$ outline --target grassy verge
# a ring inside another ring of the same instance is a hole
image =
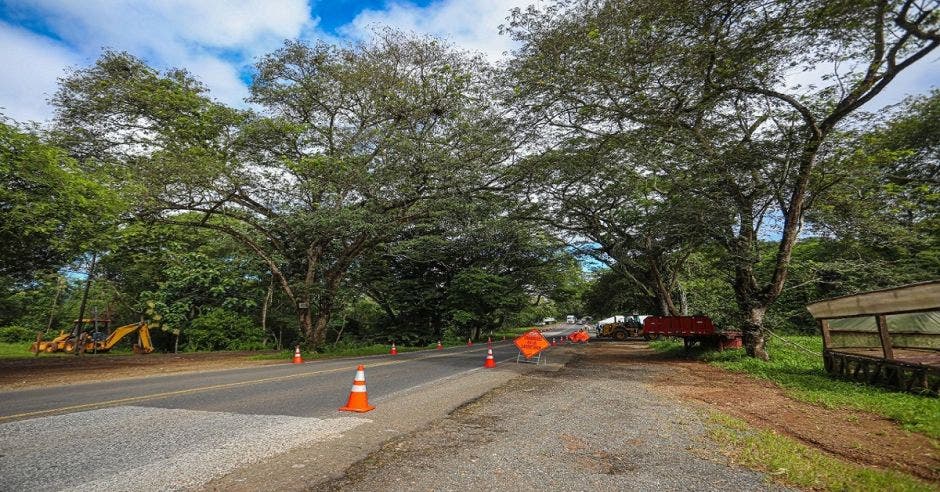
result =
[[[505,336],[507,340],[512,339],[537,327],[525,326],[526,327],[509,328],[505,328],[493,333],[492,336],[494,341],[501,340]]]
[[[390,345],[384,344],[372,344],[370,345],[343,345],[328,347],[324,348],[324,352],[310,352],[302,350],[301,353],[304,360],[309,360],[344,357],[388,354],[390,350]],[[291,359],[294,353],[293,349],[289,349],[278,352],[261,354],[250,357],[253,360],[268,360]],[[424,346],[404,346],[396,345],[397,351],[401,353],[432,349],[436,348],[436,343]],[[460,345],[456,343],[444,343],[445,346]]]
[[[35,355],[30,350],[31,343],[27,342],[17,343],[0,342],[0,358],[21,358],[32,357]]]
[[[832,457],[788,438],[769,431],[750,428],[745,422],[719,413],[712,413],[708,419],[709,437],[721,446],[722,450],[736,463],[767,473],[771,480],[793,486],[816,490],[926,491],[935,490],[932,486],[903,473],[866,467]]]
[[[16,343],[0,342],[0,359],[12,359],[33,358],[37,356],[30,350],[31,342],[22,342]],[[128,347],[123,347],[119,348],[115,348],[108,352],[109,355],[126,355],[133,354],[132,350]],[[74,357],[74,354],[63,352],[58,352],[54,353],[41,353],[38,357],[63,357],[65,356]]]
[[[771,359],[767,362],[747,357],[741,350],[718,352],[691,351],[692,356],[728,370],[746,373],[775,382],[793,398],[831,408],[852,408],[882,415],[899,423],[904,429],[921,433],[934,438],[940,438],[940,398],[891,391],[877,387],[829,378],[824,369],[822,359],[822,343],[818,336],[783,336],[789,344],[772,337],[767,344]],[[680,355],[684,353],[681,343],[672,341],[656,341],[649,344],[655,350]],[[800,345],[812,353],[804,352],[791,344]]]

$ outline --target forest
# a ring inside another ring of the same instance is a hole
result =
[[[71,329],[76,318],[108,318],[114,326],[160,315],[154,342],[161,351],[251,350],[301,346],[314,350],[394,341],[408,346],[480,337],[568,314],[598,319],[615,314],[707,314],[721,327],[742,330],[748,355],[765,359],[768,333],[816,332],[804,305],[828,297],[940,278],[940,90],[880,103],[902,71],[938,56],[940,16],[936,3],[908,1],[740,1],[562,0],[540,8],[514,9],[501,29],[518,47],[497,63],[435,38],[378,27],[368,41],[338,45],[290,40],[255,62],[248,99],[238,108],[221,103],[183,67],[163,71],[126,52],[104,50],[94,63],[67,72],[50,98],[56,116],[47,124],[0,119],[0,342],[27,342]]]

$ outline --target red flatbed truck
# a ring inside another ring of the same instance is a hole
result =
[[[645,338],[674,337],[682,338],[686,349],[687,350],[697,343],[706,346],[716,347],[720,350],[728,348],[740,348],[742,344],[741,333],[730,331],[721,332],[717,331],[711,319],[706,316],[649,316],[643,320],[643,334]]]

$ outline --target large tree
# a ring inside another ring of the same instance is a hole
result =
[[[513,13],[508,31],[523,44],[509,69],[516,82],[516,101],[527,117],[563,136],[579,133],[614,135],[641,126],[661,131],[661,145],[693,153],[698,157],[670,171],[700,183],[692,192],[712,198],[714,206],[702,225],[724,249],[734,269],[733,284],[749,355],[765,358],[763,316],[784,288],[791,256],[813,194],[831,183],[813,180],[818,165],[840,124],[889,86],[898,74],[929,54],[940,42],[937,2],[872,0],[864,1],[793,0],[774,2],[713,0],[664,3],[650,0],[572,0],[557,3],[542,11],[534,8]],[[776,238],[776,252],[769,268],[759,270],[761,238]],[[792,78],[802,70],[820,79],[807,87],[795,86]]]
[[[212,229],[235,239],[265,262],[280,289],[294,303],[300,326],[310,346],[321,346],[339,293],[348,273],[363,254],[392,240],[413,224],[430,216],[436,203],[467,195],[496,179],[511,150],[502,119],[487,95],[489,71],[481,59],[453,51],[439,41],[380,31],[372,41],[355,46],[309,45],[294,41],[260,60],[251,89],[251,102],[264,108],[264,116],[229,108],[210,99],[203,86],[181,70],[160,74],[126,54],[107,53],[91,68],[78,70],[65,79],[55,98],[58,128],[70,139],[75,154],[118,163],[133,174],[143,211],[156,219],[175,224]],[[199,212],[199,219],[181,212]]]
[[[604,263],[629,281],[633,288],[649,298],[642,306],[652,302],[662,315],[679,315],[683,311],[681,303],[674,300],[683,263],[693,249],[704,240],[693,219],[701,208],[696,206],[702,200],[685,195],[682,182],[662,173],[661,160],[672,158],[648,147],[648,136],[637,132],[618,135],[614,138],[593,138],[587,135],[565,139],[546,151],[529,156],[517,166],[517,171],[529,178],[521,182],[519,197],[527,201],[523,207],[529,218],[547,225],[561,235],[580,253]],[[684,196],[681,201],[672,198],[677,192]]]
[[[102,242],[105,233],[114,226],[121,210],[121,201],[110,193],[100,177],[84,172],[64,150],[43,141],[40,137],[4,122],[0,116],[0,276],[14,282],[25,282],[33,280],[42,273],[58,269]]]

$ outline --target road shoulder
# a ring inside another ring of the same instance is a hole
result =
[[[377,408],[370,412],[356,415],[370,421],[344,433],[337,439],[287,451],[257,463],[246,466],[208,483],[202,490],[253,491],[261,489],[284,491],[319,489],[326,483],[341,479],[354,466],[397,439],[419,432],[440,421],[460,407],[475,400],[521,375],[532,373],[538,374],[555,372],[563,367],[570,355],[557,351],[551,356],[550,363],[537,366],[530,364],[500,363],[496,369],[475,369],[370,401]]]
[[[727,466],[718,448],[702,437],[707,428],[702,414],[669,397],[652,391],[649,384],[669,368],[643,363],[613,365],[576,356],[565,368],[554,373],[530,372],[512,380],[449,414],[444,418],[409,435],[397,437],[347,471],[344,476],[317,487],[328,490],[642,490],[774,490],[764,475],[744,468]],[[561,350],[571,354],[597,352],[595,347],[577,346]]]

